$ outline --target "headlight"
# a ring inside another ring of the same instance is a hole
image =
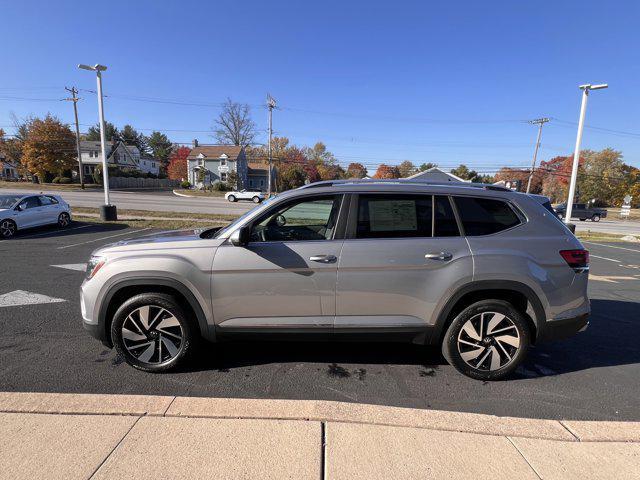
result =
[[[87,264],[86,271],[86,276],[87,280],[92,278],[100,269],[105,264],[106,260],[104,257],[98,256],[92,256]]]

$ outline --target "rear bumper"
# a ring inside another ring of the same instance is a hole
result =
[[[568,338],[582,331],[586,330],[589,324],[589,312],[576,317],[548,322],[546,323],[542,340],[547,341],[560,340]]]

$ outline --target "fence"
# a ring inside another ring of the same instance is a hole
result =
[[[109,187],[112,188],[174,188],[180,186],[180,180],[165,179],[143,178],[123,177],[109,177]]]

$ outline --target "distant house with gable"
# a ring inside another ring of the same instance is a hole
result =
[[[469,180],[465,180],[449,172],[444,171],[438,167],[434,167],[420,172],[405,178],[408,180],[416,180],[423,181],[427,183],[445,183],[449,182],[460,183],[469,183]]]
[[[149,173],[155,175],[159,174],[160,161],[152,157],[145,153],[141,153],[137,147],[132,145],[126,145],[123,141],[107,142],[106,148],[107,162],[109,166],[116,166],[124,170],[134,170],[144,173]],[[102,165],[101,141],[81,141],[80,146],[84,177],[89,178],[93,174],[97,166]]]

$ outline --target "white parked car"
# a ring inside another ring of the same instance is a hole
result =
[[[71,224],[71,208],[59,195],[31,194],[26,195],[14,194],[1,194],[0,199],[0,238],[10,238],[19,230],[50,224],[57,224],[61,229]]]
[[[255,203],[261,203],[266,197],[263,191],[257,190],[248,190],[244,189],[239,191],[234,191],[228,192],[225,196],[226,199],[231,202],[235,202],[239,200],[249,200]]]

